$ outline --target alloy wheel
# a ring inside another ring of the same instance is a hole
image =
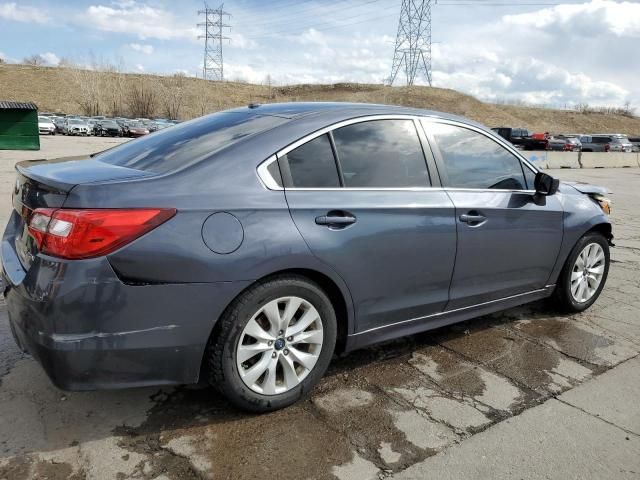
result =
[[[584,247],[576,259],[571,274],[571,294],[574,300],[579,303],[584,303],[590,300],[595,294],[602,280],[604,273],[606,260],[603,248],[597,243],[590,243]]]
[[[287,392],[299,385],[313,369],[320,355],[324,336],[321,318],[316,308],[308,301],[296,296],[287,296],[270,301],[261,307],[251,318],[244,328],[240,336],[236,350],[236,363],[240,377],[246,386],[255,392],[265,395],[275,395]]]

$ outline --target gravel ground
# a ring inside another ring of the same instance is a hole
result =
[[[153,479],[252,478],[276,477],[284,479],[318,478],[359,479],[389,477],[426,478],[630,478],[640,473],[640,410],[635,400],[639,394],[640,310],[640,226],[635,222],[640,205],[640,169],[555,170],[561,178],[587,181],[607,186],[612,190],[615,249],[608,283],[597,303],[587,312],[569,317],[558,316],[541,302],[359,351],[333,361],[329,372],[309,399],[283,411],[259,416],[237,412],[211,390],[204,387],[150,388],[121,391],[63,393],[52,386],[35,361],[19,354],[8,337],[6,307],[0,303],[0,479],[135,478]],[[2,197],[8,197],[13,173],[5,164],[0,175]],[[2,212],[5,219],[11,204],[5,201]],[[80,139],[83,146],[100,139]],[[70,139],[52,138],[53,143]]]

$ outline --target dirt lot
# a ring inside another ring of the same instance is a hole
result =
[[[636,221],[640,203],[640,169],[554,170],[559,177],[602,184],[612,189],[614,230],[617,244],[607,285],[597,303],[586,313],[569,317],[557,316],[542,302],[366,349],[333,361],[329,373],[309,399],[281,412],[258,416],[237,412],[211,390],[203,387],[149,388],[123,391],[63,393],[52,386],[38,364],[17,351],[8,333],[6,307],[0,303],[0,479],[94,479],[303,478],[373,479],[391,476],[402,478],[638,478],[640,474],[640,356],[640,228]],[[7,217],[13,175],[7,158],[1,156],[2,219]]]

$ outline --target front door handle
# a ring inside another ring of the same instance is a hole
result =
[[[343,228],[352,224],[356,223],[356,217],[351,214],[347,212],[340,212],[332,211],[327,213],[327,215],[319,216],[315,218],[315,223],[318,225],[327,226],[337,228]]]
[[[488,218],[476,212],[468,212],[470,213],[460,215],[459,220],[466,223],[470,224],[471,226],[475,226],[484,223]]]

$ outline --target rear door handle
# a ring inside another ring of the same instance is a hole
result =
[[[356,217],[344,211],[342,215],[337,214],[334,212],[330,212],[326,215],[315,217],[315,222],[317,225],[328,226],[332,227],[343,228],[356,222]]]
[[[463,222],[467,223],[471,225],[478,225],[485,222],[488,219],[483,215],[479,214],[475,212],[468,212],[470,213],[460,215],[459,220]]]

